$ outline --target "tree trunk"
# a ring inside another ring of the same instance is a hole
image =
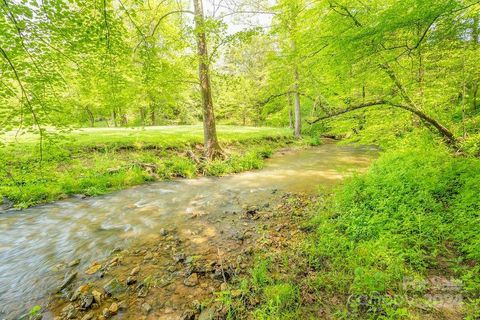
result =
[[[472,34],[472,42],[476,45],[479,43],[480,39],[479,40],[480,30],[480,15],[476,13],[473,19]]]
[[[424,67],[423,58],[422,45],[420,44],[419,43],[417,51],[418,63],[418,68],[416,78],[418,86],[418,95],[419,107],[423,109],[424,103],[424,79],[425,71]],[[420,119],[417,115],[412,115],[413,117],[413,126],[415,127],[419,127],[420,125]],[[417,34],[420,38],[421,36],[422,30],[420,24],[417,27]]]
[[[477,98],[478,99],[479,84],[478,79],[474,85],[473,94],[473,109],[476,110],[477,110],[478,106]]]
[[[293,121],[293,103],[290,91],[287,95],[288,104],[288,108],[289,124],[289,128],[292,129],[294,128]]]
[[[208,53],[205,30],[205,23],[203,9],[202,0],[194,0],[195,26],[195,32],[197,44],[197,53],[199,61],[199,76],[202,98],[203,116],[204,138],[205,155],[209,159],[213,159],[222,155],[223,153],[218,142],[216,131],[214,112],[209,72],[209,60]]]
[[[92,127],[96,126],[95,125],[95,118],[91,110],[87,107],[85,107],[85,110],[89,118],[91,128]]]
[[[114,127],[117,127],[117,114],[115,108],[112,111],[112,120]]]
[[[294,75],[294,111],[295,119],[294,130],[294,134],[295,138],[301,138],[301,107],[300,102],[299,83],[299,79],[298,68],[299,67],[295,66]]]
[[[140,107],[140,120],[143,128],[144,127],[145,127],[146,110],[146,108],[144,107]]]
[[[153,103],[151,103],[150,106],[150,118],[151,126],[155,126],[156,124],[156,116],[155,107]]]
[[[476,13],[473,19],[472,34],[472,41],[475,51],[477,51],[479,42],[480,40],[479,38],[480,34],[480,15]],[[474,76],[476,76],[475,77],[473,81],[473,100],[472,102],[473,108],[475,111],[478,107],[478,101],[477,101],[480,82],[479,79],[478,72],[478,70]]]

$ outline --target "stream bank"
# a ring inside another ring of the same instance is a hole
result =
[[[95,317],[103,317],[104,308],[113,309],[104,312],[107,317],[115,312],[125,318],[143,315],[153,318],[175,319],[185,311],[185,297],[198,296],[200,304],[207,293],[210,297],[221,288],[227,277],[233,277],[251,263],[249,248],[265,238],[266,231],[258,222],[263,217],[276,214],[286,194],[314,194],[319,184],[328,188],[340,182],[344,176],[366,169],[376,153],[375,149],[326,144],[317,148],[288,150],[277,153],[267,161],[264,169],[218,178],[202,178],[153,183],[103,196],[83,199],[71,199],[0,216],[3,243],[0,258],[7,263],[0,265],[0,281],[5,284],[0,293],[3,317],[13,319],[38,305],[52,312],[42,312],[45,320],[61,315],[65,318],[80,319],[92,312]],[[135,299],[145,299],[141,304],[126,305],[128,311],[122,311],[134,292]],[[109,290],[116,285],[125,297],[109,296]],[[47,300],[56,302],[45,308]]]

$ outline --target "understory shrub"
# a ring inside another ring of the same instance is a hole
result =
[[[461,279],[463,291],[467,298],[478,296],[480,289],[479,263],[480,259],[480,160],[475,158],[459,157],[452,156],[447,150],[427,145],[408,146],[384,153],[372,166],[368,172],[351,178],[335,192],[326,209],[320,210],[313,220],[316,232],[312,240],[305,243],[305,252],[310,264],[319,271],[316,284],[319,288],[340,294],[345,297],[378,294],[388,297],[403,292],[405,279],[423,279],[440,271]],[[366,308],[385,315],[388,310],[383,308]],[[403,310],[399,304],[390,307],[394,310]]]

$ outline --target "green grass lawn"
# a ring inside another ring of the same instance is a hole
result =
[[[63,198],[73,194],[97,195],[150,181],[163,180],[178,177],[193,177],[199,175],[219,175],[253,169],[261,167],[264,158],[270,155],[276,148],[292,140],[290,130],[279,128],[224,126],[217,127],[220,142],[229,155],[227,159],[204,163],[198,163],[186,154],[188,149],[201,158],[203,138],[203,129],[201,125],[190,126],[164,126],[140,128],[87,128],[62,134],[56,134],[44,141],[42,153],[40,152],[38,136],[30,134],[17,135],[10,133],[0,137],[3,144],[0,151],[0,194],[4,203],[13,202],[16,207],[22,208]]]

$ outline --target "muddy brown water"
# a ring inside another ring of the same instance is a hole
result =
[[[0,214],[0,319],[16,319],[36,305],[43,305],[63,281],[66,271],[71,269],[86,270],[93,262],[107,257],[115,248],[127,248],[136,242],[157,236],[160,228],[173,229],[199,248],[216,245],[208,240],[220,233],[227,238],[236,232],[235,219],[231,219],[229,214],[239,212],[246,206],[267,204],[275,194],[283,192],[295,192],[314,193],[320,186],[327,187],[332,186],[346,176],[365,169],[378,152],[372,147],[339,146],[334,144],[325,144],[315,148],[280,151],[266,161],[264,169],[218,178],[201,178],[152,183],[131,188],[104,196],[84,199],[70,199],[21,211]],[[66,265],[79,258],[80,264],[71,268]]]

